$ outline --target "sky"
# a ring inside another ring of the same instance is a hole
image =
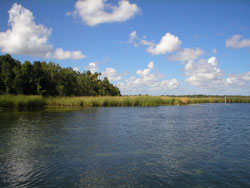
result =
[[[38,0],[34,1],[26,0],[15,1],[11,0],[0,0],[0,56],[8,53],[22,62],[26,60],[32,61],[39,61],[54,62],[63,67],[71,67],[76,71],[82,72],[89,70],[102,73],[102,78],[106,77],[121,90],[122,95],[148,94],[153,95],[193,95],[197,94],[220,95],[250,95],[250,1],[246,0],[209,0],[177,0],[96,0]]]

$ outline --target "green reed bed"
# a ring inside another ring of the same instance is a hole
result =
[[[104,96],[102,97],[52,97],[48,98],[45,100],[47,105],[50,106],[90,106],[94,107],[103,106],[156,106],[163,105],[164,101],[161,97],[149,96]]]
[[[105,106],[150,106],[171,105],[185,105],[189,104],[210,103],[224,103],[225,101],[224,97],[177,97],[157,96],[106,96],[102,97],[57,97],[47,98],[45,103],[49,106],[88,106],[92,107]],[[250,103],[250,97],[235,96],[231,97],[226,98],[227,103]]]
[[[30,96],[20,95],[0,95],[0,107],[15,108],[32,107],[41,107],[45,105],[45,101],[43,97],[39,96],[34,96],[28,95]]]
[[[230,96],[226,97],[226,100],[225,97],[223,96],[216,97],[218,96],[214,97],[187,97],[187,104],[191,104],[208,103],[225,103],[225,100],[227,104],[228,103],[250,103],[250,97],[248,96]],[[179,98],[183,99],[182,97]]]
[[[149,106],[172,105],[185,105],[189,104],[210,103],[225,103],[225,98],[223,96],[219,97],[215,96],[203,97],[184,97],[172,96],[174,97],[166,96],[114,96],[80,97],[47,97],[47,98],[39,96],[12,95],[0,95],[0,107],[18,108],[27,107],[41,107],[45,106],[54,107],[73,106],[71,107],[78,106],[90,107],[113,106]],[[228,96],[226,99],[226,103],[250,103],[250,97],[240,96]]]

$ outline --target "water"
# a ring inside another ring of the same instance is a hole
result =
[[[200,188],[223,187],[227,188],[250,187],[250,104],[207,104],[205,105],[154,107],[127,107],[75,109],[54,109],[23,111],[1,110],[0,115],[0,187],[46,187],[50,188],[55,187],[94,187],[98,188],[115,187],[157,188],[164,187],[189,187]]]

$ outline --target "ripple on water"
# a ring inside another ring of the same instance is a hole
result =
[[[104,187],[140,187],[144,188],[177,187],[219,187],[223,188],[250,187],[250,134],[249,117],[250,105],[244,104],[233,104],[229,106],[216,104],[214,105],[176,106],[133,108],[100,108],[65,110],[16,111],[0,112],[0,187]]]

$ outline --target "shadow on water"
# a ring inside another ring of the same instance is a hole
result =
[[[53,108],[17,110],[0,110],[0,187],[140,187],[250,187],[250,133],[249,118],[250,104],[232,104],[228,105],[218,104],[207,104],[209,105],[148,107],[129,107],[81,108],[77,107],[67,108]]]

